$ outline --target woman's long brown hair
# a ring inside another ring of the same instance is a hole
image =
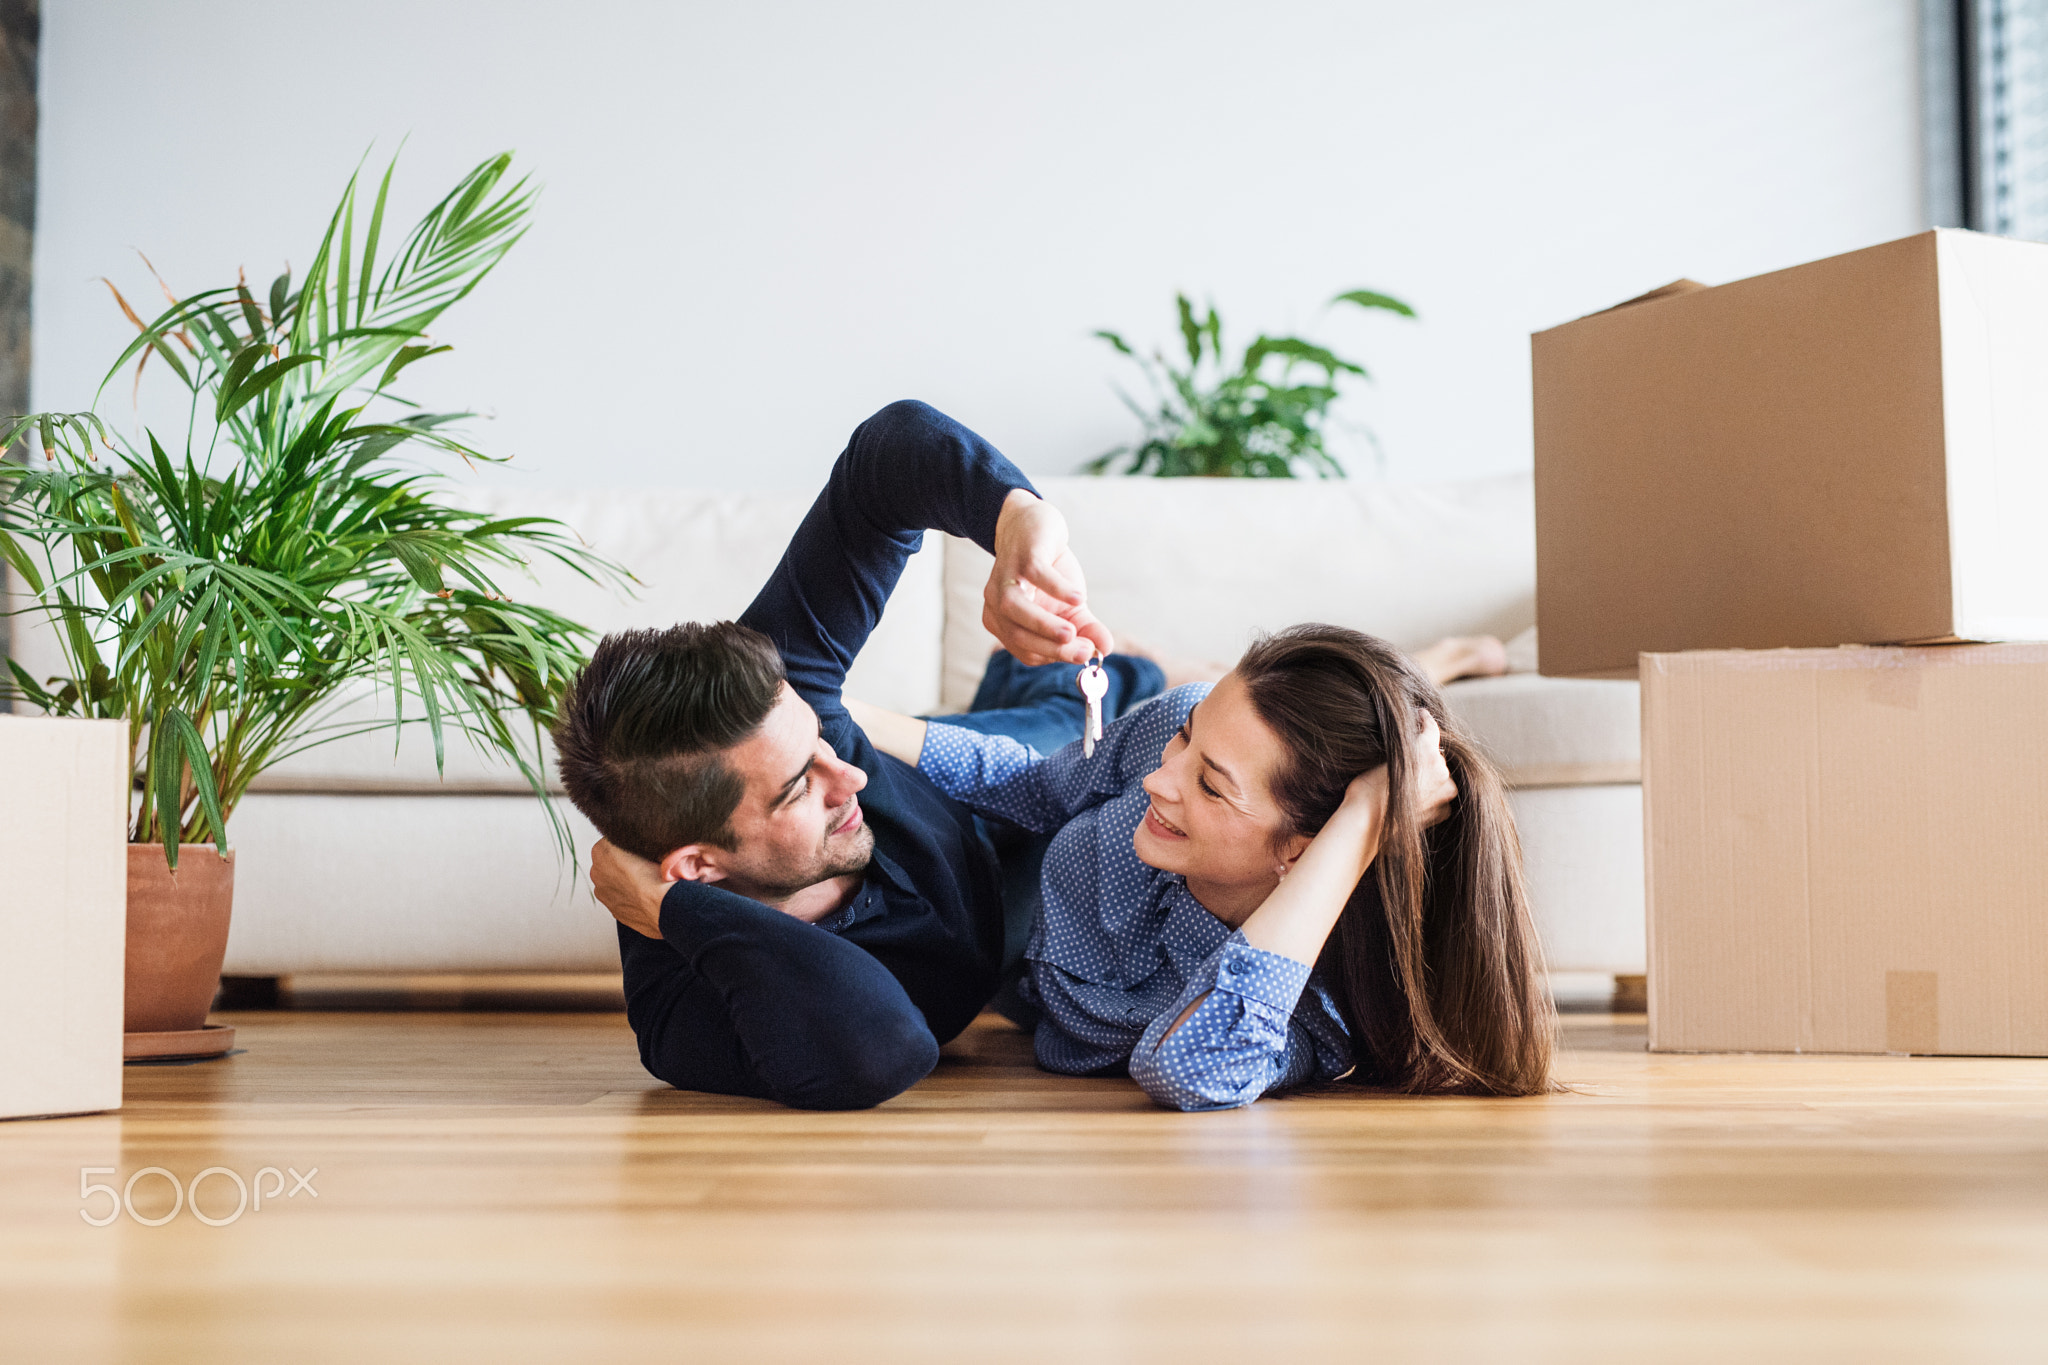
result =
[[[1351,1032],[1356,1064],[1347,1081],[1413,1093],[1527,1095],[1548,1092],[1556,1026],[1523,882],[1520,845],[1498,774],[1446,708],[1441,692],[1405,656],[1381,640],[1340,627],[1308,623],[1259,639],[1236,666],[1256,711],[1285,747],[1271,787],[1295,834],[1313,836],[1337,809],[1352,778],[1384,763],[1389,771],[1389,803],[1380,852],[1341,914],[1316,966]],[[1410,738],[1419,732],[1425,709],[1441,728],[1445,759],[1459,792],[1446,819],[1424,830],[1410,796]]]

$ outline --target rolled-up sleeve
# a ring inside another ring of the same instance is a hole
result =
[[[1151,1022],[1132,1054],[1130,1075],[1158,1103],[1187,1112],[1247,1106],[1269,1092],[1336,1076],[1351,1063],[1342,1048],[1332,1048],[1296,1016],[1299,1008],[1321,1006],[1303,999],[1312,971],[1306,964],[1255,948],[1237,931],[1193,975],[1179,998]],[[1201,1002],[1177,1029],[1174,1024],[1195,1000]]]

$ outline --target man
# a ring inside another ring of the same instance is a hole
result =
[[[597,896],[618,919],[630,1018],[649,1072],[681,1088],[765,1097],[802,1108],[872,1107],[917,1082],[996,990],[1005,946],[1000,874],[990,830],[911,767],[877,752],[845,710],[841,683],[927,528],[968,537],[994,553],[983,622],[1025,664],[1081,663],[1114,643],[1086,606],[1084,578],[1067,545],[1065,523],[1013,465],[971,431],[923,404],[899,402],[860,425],[766,586],[738,621],[607,636],[566,696],[554,737],[569,796],[606,837],[591,858]],[[1109,717],[1155,680],[1129,665],[1112,673]]]

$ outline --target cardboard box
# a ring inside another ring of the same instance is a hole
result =
[[[128,725],[121,721],[58,720],[0,715],[0,1040],[0,1119],[117,1109],[121,1101],[129,768]]]
[[[1712,289],[1682,282],[1641,300],[1537,334],[1532,340],[1540,669],[1549,675],[1633,675],[1638,652],[1928,641],[2048,639],[2048,246],[1944,229]]]
[[[2048,1055],[2048,644],[1651,654],[1642,657],[1643,763],[1648,893],[1650,1046],[1659,1051],[1780,1051]]]

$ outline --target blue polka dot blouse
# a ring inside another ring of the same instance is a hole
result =
[[[1157,1102],[1185,1111],[1246,1106],[1270,1091],[1340,1076],[1353,1066],[1348,1034],[1328,993],[1309,966],[1253,947],[1199,904],[1180,877],[1139,861],[1131,840],[1150,802],[1140,784],[1209,686],[1190,683],[1110,723],[1091,760],[1077,741],[1047,759],[1016,740],[930,723],[918,765],[941,789],[970,807],[1040,833],[1055,830],[1042,870],[1043,907],[1025,952],[1030,968],[1027,993],[1045,1012],[1034,1039],[1038,1063],[1058,1073],[1086,1074],[1124,1068]],[[1166,1037],[1176,1018],[1199,1000],[1192,1017]]]

